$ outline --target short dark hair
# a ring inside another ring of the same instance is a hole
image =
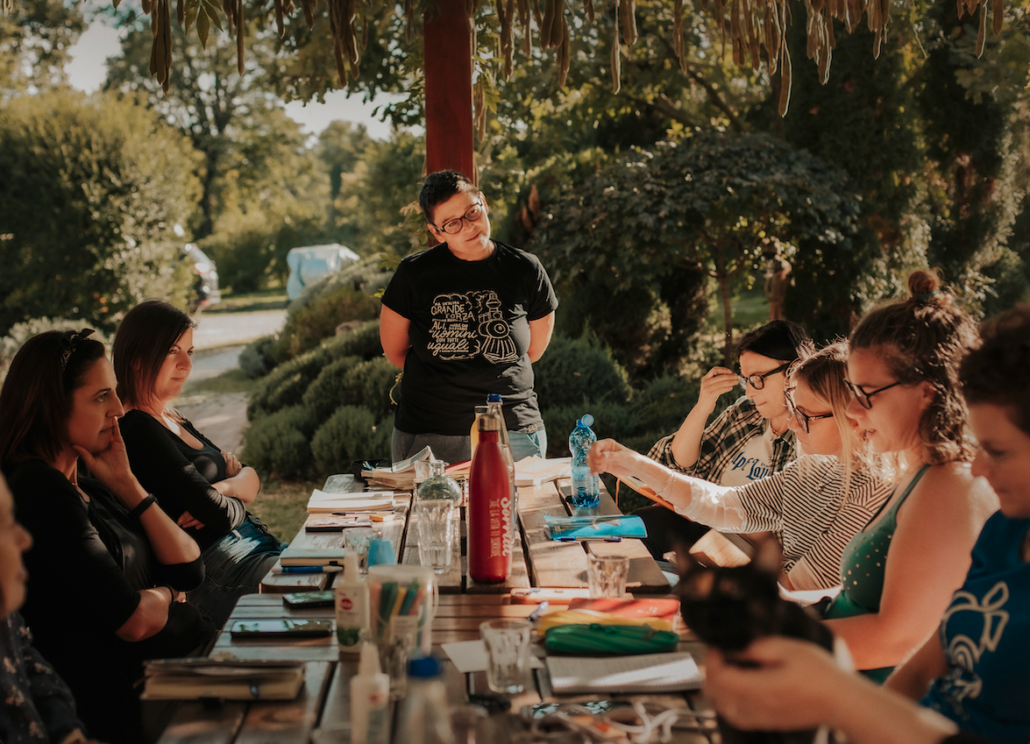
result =
[[[959,374],[963,396],[968,404],[989,403],[1005,408],[1012,422],[1025,433],[1030,434],[1030,352],[1030,302],[1025,302],[985,323],[981,330],[982,345],[966,354],[961,363]]]
[[[122,402],[135,408],[147,404],[152,396],[156,376],[170,349],[186,330],[195,328],[195,324],[188,314],[163,300],[151,299],[143,302],[131,309],[123,318],[116,333],[113,345],[113,365],[118,384],[117,392]]]
[[[457,171],[440,171],[429,175],[425,180],[419,195],[419,206],[428,223],[433,224],[433,211],[436,206],[446,201],[456,194],[465,192],[477,195],[482,194],[470,178]]]
[[[71,412],[74,391],[82,386],[82,381],[91,366],[105,355],[104,344],[71,332],[48,331],[29,339],[15,355],[0,393],[0,462],[16,462],[34,458],[54,460],[62,450],[61,439]]]
[[[737,358],[744,352],[749,352],[780,361],[791,362],[808,357],[815,352],[814,343],[802,327],[795,323],[784,320],[774,320],[741,336],[736,348]]]

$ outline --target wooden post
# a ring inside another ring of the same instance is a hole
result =
[[[473,146],[472,73],[471,35],[466,14],[466,0],[438,0],[430,4],[424,18],[424,34],[426,122],[426,173],[444,170],[457,170],[477,182],[478,178],[474,163]]]

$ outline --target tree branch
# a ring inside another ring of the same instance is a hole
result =
[[[619,98],[624,98],[634,103],[640,107],[648,107],[664,115],[689,127],[693,127],[697,124],[662,93],[653,100],[642,99],[631,95],[623,87],[618,94]]]
[[[689,78],[702,86],[706,92],[711,103],[729,118],[731,127],[735,133],[740,134],[745,130],[738,117],[724,100],[717,90],[699,73],[685,63],[686,73]],[[673,59],[675,59],[675,53],[669,41],[664,36],[658,35],[659,39]]]

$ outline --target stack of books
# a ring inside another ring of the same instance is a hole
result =
[[[371,470],[361,470],[361,477],[371,484],[375,484],[398,490],[412,491],[414,487],[415,462],[422,460],[435,460],[431,450],[428,446],[412,456],[389,466],[381,466]]]
[[[233,700],[291,700],[296,698],[304,682],[304,662],[267,660],[257,661],[230,660],[224,661],[205,658],[150,660],[145,665],[144,691],[141,696],[143,700],[191,700],[210,699]]]

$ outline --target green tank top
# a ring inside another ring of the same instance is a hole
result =
[[[858,533],[851,539],[842,553],[841,564],[841,590],[828,607],[824,615],[824,619],[836,619],[878,612],[884,583],[886,561],[891,541],[897,526],[896,516],[898,510],[930,467],[925,464],[915,476],[900,497],[881,518],[881,513],[889,498],[869,523],[872,527]],[[886,667],[880,669],[863,671],[866,675],[878,682],[883,682],[894,667]]]

